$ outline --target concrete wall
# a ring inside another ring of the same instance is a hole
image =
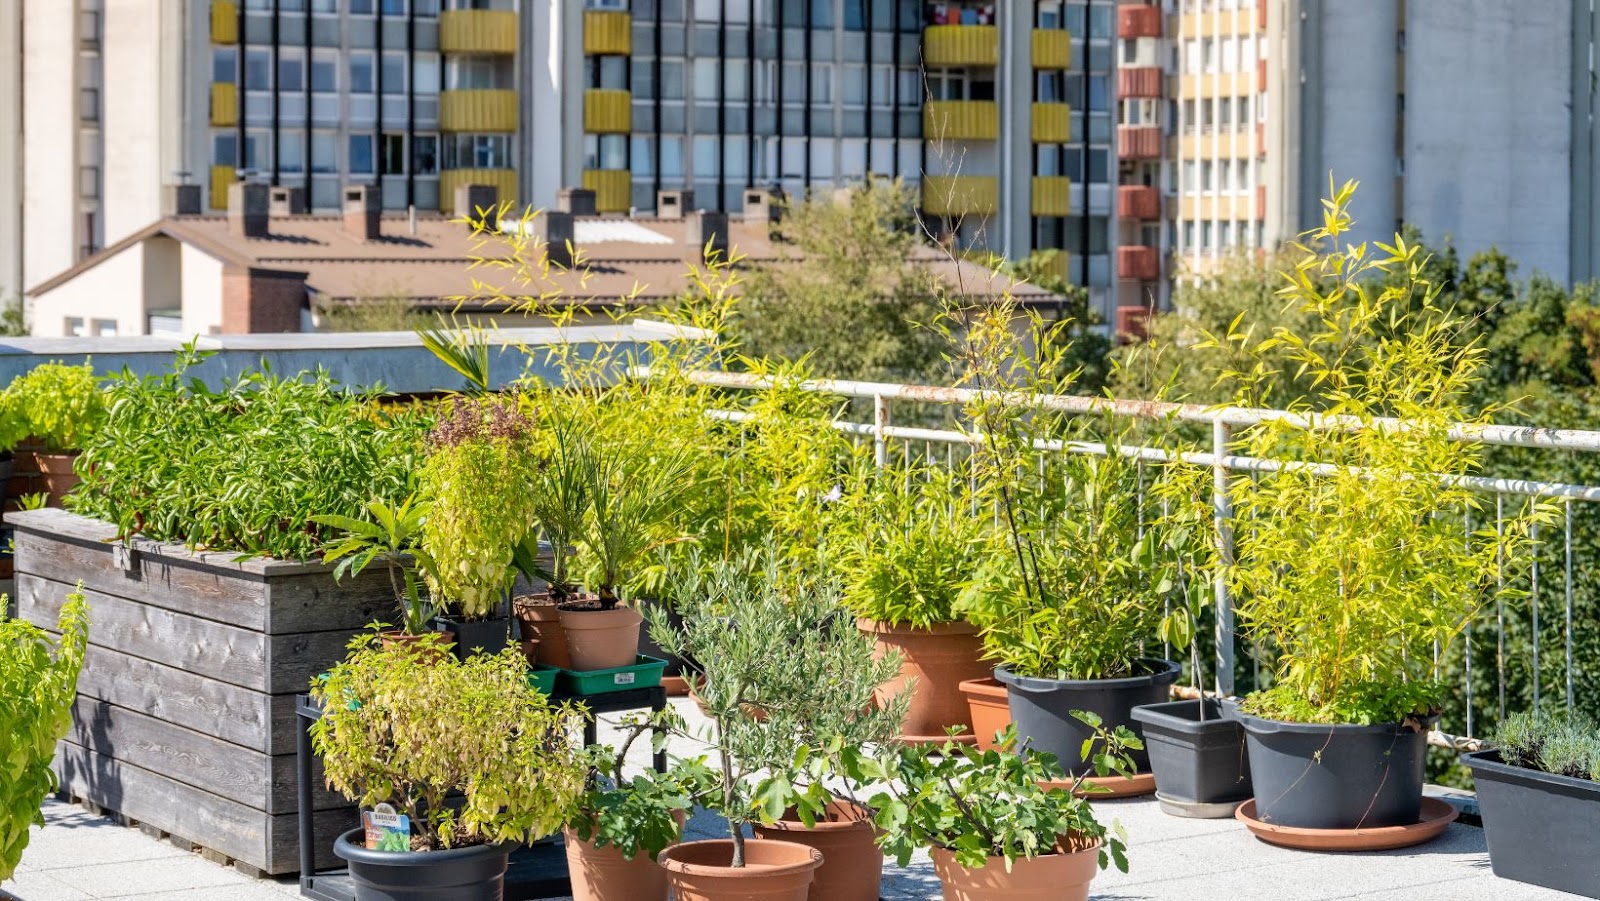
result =
[[[1496,246],[1516,260],[1524,277],[1538,270],[1563,282],[1569,278],[1571,127],[1571,4],[1565,0],[1526,0],[1512,5],[1496,0],[1456,0],[1448,4],[1411,2],[1407,8],[1407,77],[1405,123],[1405,218],[1420,227],[1428,241],[1438,241],[1448,233],[1465,255]]]
[[[1317,117],[1317,133],[1303,135],[1303,141],[1317,152],[1307,155],[1311,170],[1302,172],[1304,188],[1326,197],[1330,170],[1338,185],[1353,178],[1361,184],[1350,210],[1357,223],[1346,241],[1392,240],[1398,215],[1395,198],[1398,72],[1397,57],[1397,0],[1323,0],[1306,6],[1321,50],[1315,75],[1318,90],[1307,98],[1307,115]],[[1318,205],[1301,203],[1302,228],[1321,216]],[[1428,77],[1443,81],[1455,75],[1439,70]],[[1451,15],[1462,15],[1451,3]]]
[[[116,321],[117,335],[142,335],[147,330],[142,293],[139,289],[144,283],[145,251],[142,242],[128,247],[51,291],[32,297],[32,334],[39,337],[61,337],[67,335],[65,319],[78,316],[88,322],[96,319]]]
[[[14,1],[0,5],[0,305],[19,299],[24,288],[22,266],[22,131],[23,127],[22,32],[22,5]]]
[[[22,62],[27,95],[23,113],[23,150],[25,171],[23,252],[25,287],[31,287],[69,268],[74,263],[81,230],[78,223],[77,128],[77,77],[76,4],[57,0],[23,0],[23,33]]]
[[[171,105],[163,101],[161,0],[106,0],[102,53],[104,77],[102,113],[104,140],[103,195],[104,238],[107,247],[160,218],[160,185],[167,175],[162,166],[162,107]]]
[[[194,335],[214,334],[221,331],[223,313],[223,263],[190,245],[181,245],[181,280],[182,328],[185,334]]]

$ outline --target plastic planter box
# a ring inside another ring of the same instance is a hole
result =
[[[1165,812],[1178,816],[1209,818],[1231,817],[1237,805],[1253,796],[1244,730],[1236,720],[1225,717],[1222,707],[1215,699],[1197,700],[1190,699],[1143,706],[1133,709],[1132,717],[1142,724],[1145,742],[1157,784],[1157,798]]]
[[[1493,872],[1499,877],[1600,899],[1600,855],[1596,854],[1596,836],[1600,834],[1600,783],[1502,763],[1498,751],[1491,750],[1462,755],[1474,777]]]
[[[634,665],[589,671],[558,670],[556,686],[562,693],[575,696],[595,695],[655,686],[659,685],[668,661],[639,654]]]
[[[544,694],[549,695],[554,691],[557,675],[561,671],[553,667],[537,665],[530,668],[527,674],[527,681],[530,686]]]

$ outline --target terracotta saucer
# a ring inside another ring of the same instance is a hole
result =
[[[666,690],[669,697],[683,697],[688,696],[690,687],[688,681],[683,676],[665,675],[662,678],[662,685]]]
[[[1445,801],[1434,798],[1423,798],[1420,821],[1413,825],[1351,829],[1320,829],[1291,827],[1266,823],[1255,818],[1255,799],[1243,802],[1234,816],[1263,841],[1289,848],[1317,851],[1378,851],[1414,846],[1435,838],[1460,815],[1457,808]]]
[[[1130,778],[1115,774],[1102,777],[1090,777],[1084,780],[1084,786],[1077,792],[1078,796],[1093,801],[1136,797],[1154,793],[1156,789],[1155,779],[1153,773],[1139,773]],[[1071,788],[1075,780],[1056,780],[1039,783],[1047,790],[1057,788]]]

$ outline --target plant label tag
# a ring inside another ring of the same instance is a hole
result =
[[[614,685],[630,685],[635,682],[636,674],[631,672],[626,673],[619,673],[614,675]]]
[[[368,849],[395,852],[407,852],[411,850],[410,838],[411,834],[409,816],[397,813],[390,804],[379,804],[374,810],[361,812],[365,836],[365,844]]]

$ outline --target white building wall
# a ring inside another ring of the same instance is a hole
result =
[[[1515,260],[1524,276],[1537,271],[1565,282],[1570,272],[1571,6],[1567,0],[1526,0],[1512,5],[1499,0],[1455,0],[1449,3],[1409,3],[1407,9],[1404,219],[1417,225],[1431,243],[1450,235],[1464,255],[1496,246]]]
[[[96,320],[115,321],[117,335],[136,335],[145,333],[144,299],[142,290],[146,255],[142,242],[131,245],[52,290],[32,297],[32,335],[42,337],[61,337],[67,335],[67,318],[81,318],[87,326]]]
[[[22,265],[22,151],[21,136],[23,128],[22,33],[22,5],[14,1],[0,4],[0,307],[19,298],[25,286]]]
[[[220,332],[223,315],[223,263],[187,244],[181,246],[182,329],[185,335],[214,334]]]
[[[30,287],[72,267],[82,236],[78,213],[77,140],[77,55],[75,4],[54,0],[23,0],[23,79],[27,95],[23,110],[23,158],[25,181],[22,214],[26,227],[23,234],[24,285]]]
[[[1361,184],[1350,209],[1356,224],[1347,241],[1392,240],[1395,226],[1396,130],[1398,118],[1397,11],[1396,0],[1324,0],[1316,11],[1320,33],[1320,136],[1315,188],[1325,198],[1330,170],[1337,185],[1354,178]],[[1433,5],[1469,21],[1455,3]],[[1438,71],[1425,76],[1446,81],[1457,77],[1454,71]],[[1321,215],[1316,209],[1300,211],[1303,218],[1317,219]],[[1430,5],[1412,2],[1411,7]]]
[[[103,102],[104,168],[102,209],[105,244],[109,246],[160,218],[160,185],[171,175],[162,168],[162,109],[177,101],[164,98],[161,51],[161,0],[105,0],[105,40],[102,45],[104,72]]]

